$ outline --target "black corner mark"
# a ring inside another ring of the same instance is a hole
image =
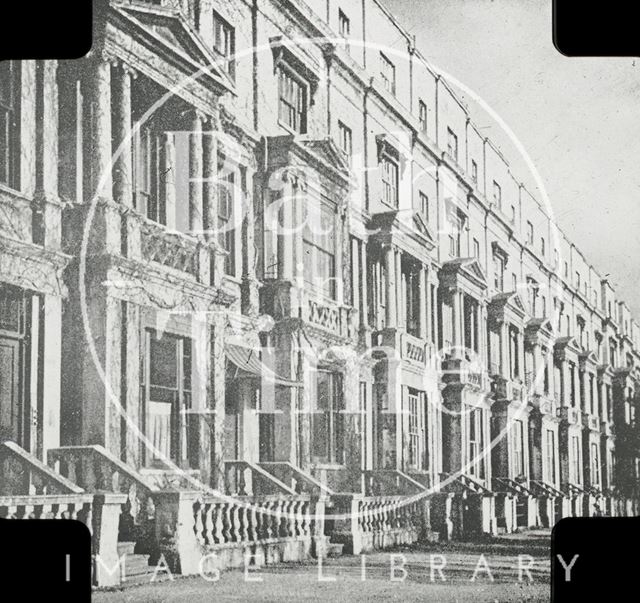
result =
[[[553,43],[557,50],[566,57],[589,56],[640,56],[639,11],[638,3],[625,0],[611,0],[604,2],[565,0],[553,0]]]
[[[0,524],[0,541],[4,544],[0,549],[0,567],[2,571],[3,592],[12,592],[18,595],[19,600],[28,601],[58,600],[73,603],[83,603],[91,600],[92,561],[91,550],[91,535],[87,526],[80,521],[55,519],[13,520],[1,519]]]
[[[592,518],[566,518],[559,521],[552,531],[551,550],[551,599],[553,603],[564,603],[580,601],[618,601],[629,600],[627,594],[636,591],[639,554],[637,548],[640,541],[640,517],[594,517]]]
[[[106,0],[65,0],[59,3],[50,0],[43,2],[4,2],[2,8],[3,34],[0,38],[0,60],[11,59],[15,60],[76,59],[83,57],[91,50],[95,25],[94,18],[102,10],[106,10]]]

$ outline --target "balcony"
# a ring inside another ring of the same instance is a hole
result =
[[[277,321],[296,319],[305,323],[313,333],[321,337],[327,336],[336,339],[352,339],[356,337],[357,329],[356,321],[357,313],[352,308],[308,290],[298,287],[289,281],[283,280],[266,281],[261,291],[261,307],[263,312],[270,315]]]
[[[493,383],[493,390],[496,400],[505,400],[520,403],[524,401],[525,397],[524,387],[520,381],[513,380],[498,376],[494,376]]]
[[[601,427],[600,429],[602,434],[607,437],[611,437],[613,434],[612,426],[610,422],[608,420],[604,420],[602,421],[601,422]]]
[[[533,408],[537,409],[540,415],[547,416],[552,416],[556,415],[557,402],[554,399],[544,395],[538,394],[534,394],[531,398],[531,403]]]
[[[146,261],[151,261],[172,269],[187,273],[196,278],[198,277],[200,265],[200,251],[202,247],[199,241],[194,237],[181,233],[168,231],[162,226],[147,221],[142,223],[140,228],[142,258]]]
[[[598,432],[600,429],[600,423],[599,418],[595,415],[587,414],[583,414],[582,419],[583,427],[591,431]]]
[[[391,348],[400,352],[401,359],[411,365],[423,367],[432,366],[434,359],[434,351],[433,346],[430,342],[410,334],[402,330],[393,328],[388,328],[374,333],[373,338],[374,345]]]
[[[303,315],[302,318],[309,324],[331,334],[341,338],[352,338],[355,333],[355,329],[352,323],[352,317],[353,313],[350,307],[344,306],[328,300],[323,300],[307,295],[306,304],[302,306]]]
[[[482,391],[489,391],[489,382],[488,377],[480,365],[461,359],[452,358],[442,362],[442,380],[446,386],[468,387],[473,390]]]
[[[559,407],[556,412],[557,416],[570,425],[576,425],[580,424],[580,413],[579,409],[571,407]]]

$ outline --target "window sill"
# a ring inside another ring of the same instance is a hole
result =
[[[306,135],[306,130],[305,132],[296,130],[284,122],[282,120],[278,119],[278,125],[288,133],[294,136],[302,136]]]

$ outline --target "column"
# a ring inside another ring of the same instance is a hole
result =
[[[366,248],[365,240],[359,243],[360,261],[360,325],[368,325],[368,295],[367,286],[368,270]]]
[[[217,287],[224,272],[224,255],[218,251],[217,231],[218,191],[217,181],[218,159],[218,143],[216,133],[216,126],[214,118],[209,116],[207,127],[203,133],[203,228],[206,238],[209,243],[209,252],[213,260],[213,267],[209,276],[209,284]]]
[[[89,145],[91,177],[91,194],[99,197],[110,198],[112,193],[112,164],[111,83],[111,64],[106,56],[99,57],[93,64],[89,79],[88,101],[87,105],[90,109],[91,137]]]
[[[385,257],[387,277],[387,296],[385,324],[386,328],[395,328],[396,324],[396,271],[395,250],[391,244],[385,251]]]
[[[163,135],[164,149],[164,158],[165,188],[165,203],[166,225],[168,229],[176,229],[176,188],[178,184],[177,175],[178,168],[177,164],[175,132],[168,132]]]
[[[402,265],[402,252],[396,249],[395,260],[396,269],[395,273],[396,293],[396,326],[399,327],[406,328],[405,315],[404,295],[403,297],[404,290],[401,265]]]
[[[272,214],[272,225],[276,226],[278,234],[277,240],[278,278],[282,280],[293,280],[294,276],[294,243],[292,234],[293,228],[293,215],[291,211],[283,211],[283,217],[282,221],[278,220],[277,215]],[[275,202],[277,207],[287,208],[295,205],[295,190],[290,177],[285,173],[283,177],[282,198]]]
[[[43,236],[42,242],[46,247],[59,248],[61,243],[61,208],[58,202],[58,101],[57,73],[58,63],[54,60],[40,61],[42,89],[37,92],[42,96],[42,113],[36,117],[41,123],[38,139],[38,156],[39,172],[37,182],[37,189],[42,201],[42,221],[41,225]]]
[[[361,261],[359,253],[359,240],[354,237],[351,240],[351,263],[350,267],[352,295],[352,306],[355,311],[359,311],[360,307],[360,298],[359,283],[360,275],[363,269],[361,266]]]
[[[191,130],[189,142],[189,230],[194,234],[201,234],[203,229],[203,136],[202,132],[203,128],[203,115],[198,111],[194,111],[191,124]]]
[[[426,301],[428,297],[427,278],[426,267],[420,264],[419,271],[419,293],[418,297],[419,301],[419,312],[420,334],[421,338],[425,340],[428,339],[427,305]]]
[[[452,320],[453,333],[452,334],[452,344],[454,348],[453,354],[455,358],[460,356],[460,348],[464,345],[463,340],[463,331],[461,331],[462,322],[460,317],[463,311],[463,307],[462,294],[456,290],[453,290],[452,297],[453,304],[452,311],[453,315]]]
[[[132,143],[131,139],[132,130],[131,83],[133,72],[129,67],[124,65],[114,70],[114,108],[115,118],[112,125],[114,140],[116,145],[113,176],[114,180],[114,199],[127,207],[133,207],[133,186]]]

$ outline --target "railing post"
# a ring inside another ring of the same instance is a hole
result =
[[[325,535],[326,498],[321,497],[315,501],[313,509],[313,529],[311,534],[316,558],[322,558],[326,557],[328,539]]]
[[[183,575],[193,575],[198,574],[202,551],[195,532],[194,505],[201,493],[193,491],[163,491],[153,494],[156,512],[156,523],[155,534],[159,553],[163,555],[167,564],[173,573],[179,573]]]
[[[96,493],[93,498],[92,524],[93,548],[93,580],[95,585],[102,587],[120,585],[122,574],[117,548],[118,534],[118,524],[122,506],[126,502],[127,494],[103,493]]]

